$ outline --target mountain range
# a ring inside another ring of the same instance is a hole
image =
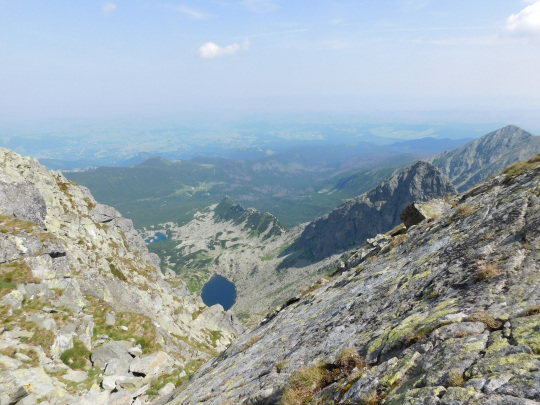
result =
[[[515,161],[525,161],[540,152],[540,137],[531,134],[516,126],[510,125],[481,137],[455,149],[447,151],[429,158],[425,159],[436,166],[449,177],[457,189],[462,192],[485,180],[490,176],[497,173]]]
[[[460,197],[459,202],[435,219],[422,221],[398,236],[380,235],[369,243],[349,252],[343,262],[343,272],[320,284],[240,337],[221,355],[201,368],[191,380],[170,396],[171,404],[224,404],[229,403],[280,404],[535,404],[540,400],[538,367],[539,359],[540,298],[536,292],[540,282],[538,262],[540,206],[540,157],[515,166]]]
[[[113,208],[97,202],[88,189],[4,148],[0,153],[0,403],[26,405],[39,403],[124,405],[159,404],[271,404],[344,403],[389,404],[533,404],[540,400],[539,357],[540,299],[537,294],[540,202],[540,157],[517,162],[497,174],[498,163],[514,160],[536,148],[536,138],[512,125],[489,134],[456,150],[409,166],[377,167],[361,173],[390,171],[388,179],[323,216],[289,229],[273,214],[246,207],[229,197],[203,207],[193,204],[192,220],[156,222],[143,228],[145,237],[164,233],[168,239],[148,246],[163,259],[151,253],[131,222]],[[235,281],[238,297],[230,313],[218,306],[208,308],[194,292],[215,272]],[[133,197],[154,169],[165,177],[182,164],[154,159],[144,163],[130,185],[111,177]],[[162,190],[161,204],[171,195],[166,181],[182,186],[178,179],[162,177],[153,190]],[[322,194],[329,195],[358,177],[349,171],[342,182],[327,183]],[[455,191],[477,176],[493,176],[458,195]],[[206,175],[215,168],[199,162],[193,166]],[[247,330],[232,313],[239,315]]]

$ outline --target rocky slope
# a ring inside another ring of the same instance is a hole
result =
[[[148,252],[143,241],[133,227],[131,221],[121,217],[115,209],[97,203],[86,188],[77,186],[58,173],[48,171],[35,160],[23,157],[0,147],[0,310],[2,322],[0,326],[0,404],[33,404],[38,402],[54,404],[141,404],[156,398],[157,392],[169,382],[162,394],[169,391],[199,365],[224,349],[243,329],[238,322],[218,306],[207,308],[198,297],[189,293],[183,282],[174,278],[165,281],[159,269],[159,258]]]
[[[525,161],[540,152],[540,137],[533,135],[515,126],[510,125],[488,134],[456,149],[445,152],[425,160],[435,165],[450,178],[452,182],[459,191],[465,191],[476,184],[485,180],[490,176],[500,172],[503,168],[516,161]]]
[[[428,163],[420,161],[391,177],[379,186],[356,198],[347,201],[328,214],[308,224],[300,237],[287,251],[301,250],[313,260],[317,261],[343,251],[395,226],[400,223],[399,215],[404,208],[413,201],[425,201],[457,192],[446,176],[441,173],[437,168]]]
[[[365,404],[532,404],[540,402],[540,295],[540,269],[538,261],[540,249],[540,156],[528,163],[520,163],[462,196],[453,207],[437,219],[424,221],[409,228],[405,235],[380,235],[358,250],[350,252],[349,258],[340,266],[345,269],[330,282],[314,285],[313,290],[276,313],[242,336],[217,358],[203,366],[190,381],[170,397],[173,404],[272,404],[280,402],[286,404],[354,403]]]
[[[277,268],[288,257],[280,257],[281,252],[299,236],[303,228],[299,227],[287,231],[276,218],[268,213],[263,213],[251,208],[246,208],[227,197],[217,204],[202,212],[197,212],[194,219],[184,226],[168,223],[160,224],[154,231],[145,229],[145,234],[152,235],[158,232],[167,233],[168,241],[151,244],[150,248],[165,258],[163,263],[165,272],[173,270],[193,288],[199,292],[204,283],[214,274],[220,274],[235,283],[237,294],[236,302],[230,310],[236,314],[245,325],[251,325],[263,318],[268,311],[283,303],[319,278],[330,269],[332,262],[324,261],[320,263],[296,262],[296,268],[290,270]]]

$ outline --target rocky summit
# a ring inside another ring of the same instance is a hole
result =
[[[509,125],[481,137],[453,150],[447,151],[424,160],[432,163],[448,176],[459,191],[463,192],[476,184],[485,180],[492,175],[496,174],[509,165],[517,161],[525,161],[540,152],[540,136],[535,136],[524,130],[513,125]]]
[[[429,163],[420,161],[391,177],[379,186],[356,198],[347,201],[328,214],[308,224],[300,237],[287,251],[302,250],[305,255],[316,261],[344,251],[354,246],[365,242],[365,240],[389,229],[400,223],[400,214],[405,207],[415,201],[424,201],[456,193],[455,189],[448,178],[438,169]]]
[[[507,404],[526,405],[540,402],[540,299],[538,292],[540,285],[540,157],[525,163],[519,163],[454,200],[450,206],[439,205],[438,216],[425,217],[420,204],[408,208],[407,218],[417,217],[403,235],[392,232],[371,238],[367,244],[348,253],[331,281],[321,282],[235,341],[225,352],[202,367],[181,390],[170,395],[173,404],[322,404]]]
[[[0,403],[28,405],[39,403],[54,405],[95,404],[125,405],[150,403],[168,394],[201,364],[226,348],[244,330],[235,318],[224,312],[220,306],[206,307],[199,297],[190,293],[183,282],[173,277],[165,280],[159,269],[159,257],[149,253],[143,240],[135,230],[130,220],[123,218],[115,209],[97,203],[88,190],[69,181],[60,173],[48,171],[34,159],[24,158],[6,149],[0,149]]]

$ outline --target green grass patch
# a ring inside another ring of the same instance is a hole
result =
[[[111,272],[114,276],[122,281],[127,281],[127,279],[125,275],[118,269],[116,267],[113,263],[109,263],[109,267]]]
[[[64,364],[75,370],[87,368],[86,367],[89,363],[90,356],[90,352],[82,342],[78,340],[74,340],[74,347],[63,352],[60,356],[60,358]]]

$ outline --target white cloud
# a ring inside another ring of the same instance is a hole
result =
[[[104,14],[108,15],[112,13],[117,10],[117,5],[114,3],[110,2],[106,2],[102,5],[101,9]]]
[[[198,51],[200,57],[204,59],[212,59],[220,56],[227,55],[231,55],[236,53],[241,50],[249,50],[249,42],[245,40],[244,44],[240,44],[236,43],[228,45],[223,47],[218,45],[213,42],[209,42],[201,46]]]
[[[272,0],[242,0],[241,4],[253,11],[257,13],[265,13],[273,11],[278,8],[277,4]]]
[[[190,18],[195,19],[204,19],[204,17],[205,17],[203,13],[188,7],[182,6],[181,6],[177,8],[178,11],[186,15]]]
[[[518,36],[527,36],[540,37],[540,1],[536,1],[522,10],[517,14],[513,14],[507,19],[505,29],[510,34]]]

